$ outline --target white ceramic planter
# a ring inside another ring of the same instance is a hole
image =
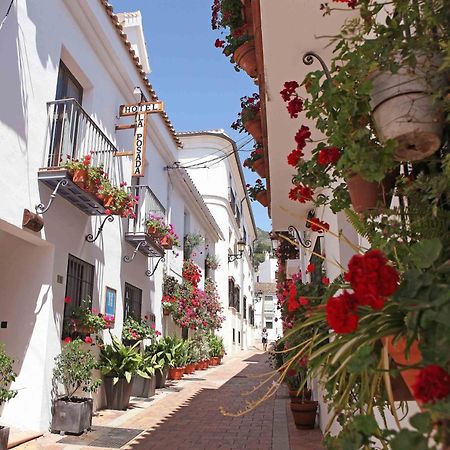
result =
[[[378,136],[381,141],[392,139],[398,142],[395,155],[397,161],[412,161],[419,160],[431,155],[440,148],[443,129],[443,115],[432,98],[432,92],[442,83],[442,79],[435,77],[431,83],[426,74],[434,73],[437,69],[437,64],[428,60],[418,58],[418,65],[415,71],[408,67],[403,67],[395,74],[388,72],[377,72],[372,75],[373,89],[371,93],[371,104],[373,117]]]

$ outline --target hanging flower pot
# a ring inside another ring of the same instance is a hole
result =
[[[431,95],[442,83],[442,79],[435,76],[433,81],[429,82],[430,74],[435,73],[440,64],[430,60],[428,56],[418,56],[416,70],[406,66],[400,67],[397,73],[383,72],[377,71],[370,77],[373,84],[371,95],[371,104],[373,117],[378,136],[383,142],[391,138],[397,142],[395,156],[398,161],[411,161],[420,160],[433,154],[440,148],[444,124],[443,114]]]
[[[418,341],[414,341],[410,347],[408,357],[405,356],[406,344],[406,339],[402,336],[394,343],[394,336],[388,336],[383,339],[383,344],[388,346],[388,352],[397,365],[405,367],[408,366],[417,365],[423,359],[418,345]],[[418,369],[408,369],[404,370],[401,370],[400,373],[412,395],[413,393],[412,386],[415,384],[416,378],[420,370]]]
[[[233,58],[240,68],[241,68],[252,78],[256,78],[257,74],[256,52],[254,40],[249,40],[237,48],[233,54]]]
[[[172,241],[169,235],[166,235],[162,237],[160,241],[161,246],[165,249],[172,249],[173,245],[172,246]]]
[[[243,125],[246,131],[254,138],[256,142],[261,143],[262,143],[262,134],[261,115],[259,110],[254,117],[253,119],[247,120],[243,122]]]
[[[268,195],[266,190],[262,191],[261,191],[255,194],[255,200],[257,200],[262,206],[267,207],[269,203]]]
[[[85,189],[88,179],[88,173],[86,169],[74,169],[72,177],[72,181],[78,186],[83,189]]]
[[[300,429],[312,429],[314,428],[317,411],[318,403],[317,401],[310,401],[306,400],[301,402],[291,402],[290,407],[294,420],[296,427]]]
[[[103,204],[105,208],[107,208],[111,207],[114,203],[114,197],[111,195],[105,195],[103,199]]]
[[[389,207],[392,197],[392,193],[398,171],[396,170],[388,174],[382,182],[375,182],[367,181],[358,174],[353,174],[345,179],[353,208],[356,212],[361,213],[371,209],[375,209],[381,207]]]
[[[257,159],[252,165],[252,169],[262,178],[266,178],[266,173],[265,162],[264,158],[259,158],[261,159]]]

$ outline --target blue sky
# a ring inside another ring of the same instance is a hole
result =
[[[177,131],[193,131],[222,128],[237,142],[238,146],[247,140],[247,135],[237,133],[229,127],[236,118],[240,104],[240,97],[257,91],[255,84],[244,72],[236,72],[226,57],[213,45],[219,33],[210,29],[212,0],[111,0],[116,12],[141,10],[152,72],[149,77],[152,84],[158,95],[165,103],[166,110]],[[252,205],[256,222],[259,227],[268,231],[272,228],[267,214],[267,210],[254,201]],[[248,182],[254,182],[256,177],[251,171],[243,169]],[[242,162],[249,153],[241,150],[240,157]],[[249,144],[244,149],[249,150],[253,147]]]

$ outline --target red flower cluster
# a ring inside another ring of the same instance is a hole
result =
[[[333,164],[332,165],[336,164],[340,157],[340,151],[337,147],[333,146],[331,147],[326,147],[320,150],[318,157],[318,163],[325,166],[329,164]]]
[[[315,217],[310,220],[310,227],[313,232],[323,233],[324,231],[328,231],[330,227],[331,226],[327,223]]]
[[[306,144],[306,140],[310,138],[311,137],[311,133],[309,127],[302,125],[298,132],[297,132],[295,136],[295,140],[297,144],[297,149],[302,150],[305,148]]]
[[[288,156],[287,158],[288,164],[294,167],[296,167],[304,155],[302,151],[299,149],[294,149]]]
[[[291,118],[298,118],[298,114],[303,110],[303,100],[299,97],[294,97],[288,102],[287,109],[289,113]]]
[[[330,326],[338,333],[350,333],[356,330],[358,322],[357,310],[358,306],[370,306],[376,310],[382,309],[387,297],[391,295],[398,289],[399,283],[399,275],[395,268],[389,265],[387,259],[380,250],[370,250],[363,255],[355,255],[350,259],[348,272],[344,275],[345,280],[349,282],[354,292],[353,294],[345,290],[340,296],[329,298],[327,305],[327,320]]]
[[[344,276],[346,281],[350,283],[354,291],[356,297],[359,305],[368,305],[377,310],[383,308],[386,297],[390,296],[398,289],[399,281],[399,275],[396,269],[389,265],[387,258],[383,255],[381,251],[375,249],[367,252],[363,255],[354,255],[349,262],[348,271]]]
[[[216,39],[215,44],[214,44],[216,48],[223,48],[225,43],[225,41],[224,40]]]
[[[312,263],[308,264],[308,265],[306,269],[307,272],[310,273],[314,271],[315,269],[315,264]]]
[[[289,288],[288,307],[288,312],[293,312],[302,306],[305,307],[309,305],[309,301],[306,297],[302,296],[297,298],[298,293],[296,280],[301,278],[300,272],[296,277],[294,277],[291,283]]]
[[[450,394],[450,374],[440,366],[435,364],[431,364],[422,369],[417,376],[415,384],[413,386],[413,391],[416,399],[424,403],[432,403],[438,400],[447,398]]]
[[[357,329],[358,323],[357,304],[354,295],[346,291],[344,291],[341,295],[329,298],[326,307],[326,313],[327,321],[331,328],[337,333],[347,334],[353,332]]]
[[[182,274],[184,281],[188,283],[195,288],[197,288],[198,284],[200,281],[201,277],[201,273],[199,268],[194,262],[190,260],[186,260],[183,265]]]
[[[295,91],[299,86],[299,85],[297,81],[288,81],[284,83],[284,88],[280,93],[280,94],[282,98],[285,102],[288,102],[295,93]]]
[[[312,197],[313,193],[312,189],[307,186],[306,186],[299,184],[292,188],[289,193],[289,197],[291,200],[295,200],[301,202],[299,203],[304,203],[312,200]]]

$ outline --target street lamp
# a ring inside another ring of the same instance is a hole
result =
[[[246,246],[246,242],[242,239],[237,242],[237,247],[238,253],[234,254],[229,254],[228,257],[228,262],[232,262],[236,260],[241,259]]]

